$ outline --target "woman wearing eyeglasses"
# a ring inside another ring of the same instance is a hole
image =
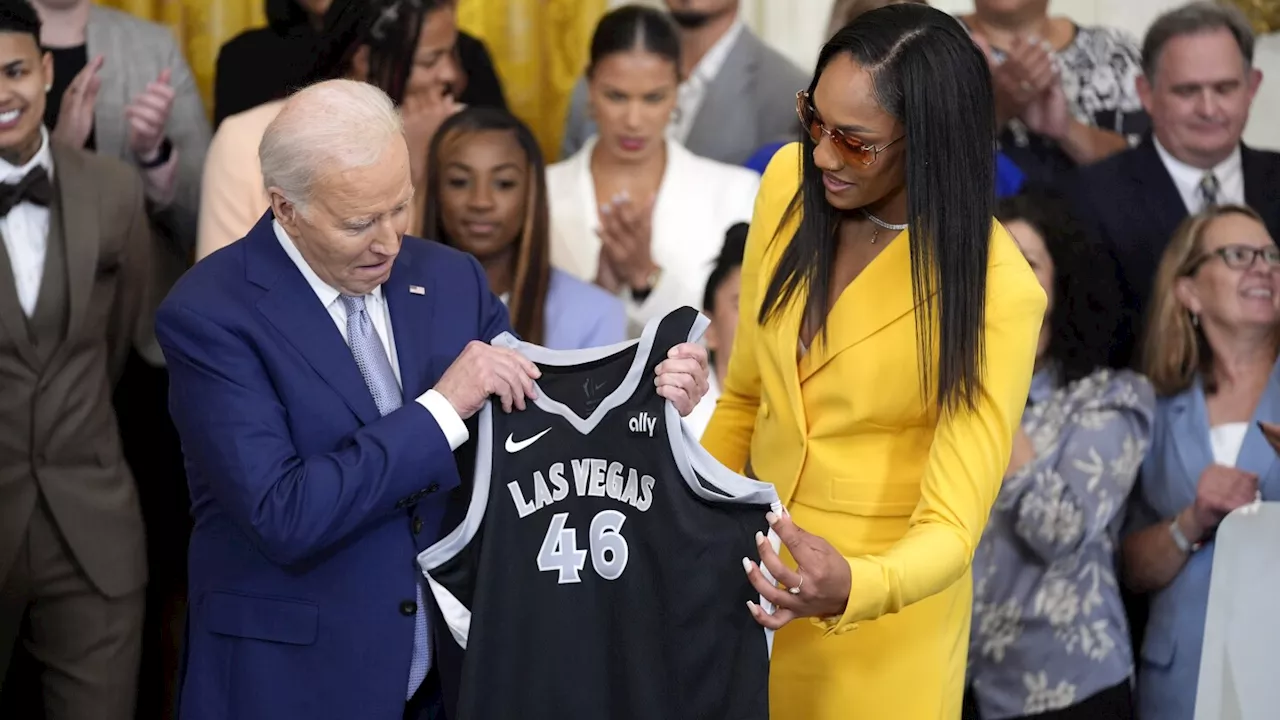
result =
[[[742,267],[739,324],[723,393],[702,442],[723,464],[775,484],[790,513],[770,520],[787,548],[780,559],[765,545],[743,564],[755,588],[779,609],[767,616],[754,602],[746,608],[763,627],[778,628],[772,651],[771,717],[782,720],[873,718],[954,720],[961,712],[972,589],[969,567],[1011,455],[1012,441],[1027,399],[1047,296],[1009,234],[994,222],[994,129],[990,77],[984,57],[953,17],[925,6],[904,3],[867,12],[824,45],[811,86],[798,97],[804,138],[779,152],[764,175]],[[780,586],[766,582],[756,562],[763,562]]]
[[[1143,352],[1143,367],[1159,397],[1150,451],[1130,503],[1130,533],[1122,546],[1126,581],[1133,591],[1151,594],[1150,610],[1137,670],[1137,717],[1143,720],[1192,720],[1195,706],[1216,527],[1231,511],[1258,500],[1280,500],[1280,463],[1257,423],[1280,423],[1280,377],[1276,365],[1280,325],[1280,252],[1256,212],[1239,206],[1221,206],[1185,220],[1164,253],[1157,272]]]

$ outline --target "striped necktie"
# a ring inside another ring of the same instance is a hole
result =
[[[401,390],[383,344],[367,312],[364,297],[339,296],[347,314],[347,336],[349,345],[359,369],[381,415],[385,416],[400,408],[403,402]],[[422,683],[430,666],[431,652],[421,577],[416,577],[416,603],[413,651],[406,698],[411,698]]]
[[[1219,182],[1214,173],[1210,172],[1204,175],[1200,181],[1198,189],[1202,202],[1202,211],[1209,210],[1216,207],[1219,203],[1218,197],[1220,190]]]

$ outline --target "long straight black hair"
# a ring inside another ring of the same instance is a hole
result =
[[[350,73],[356,53],[362,47],[368,47],[368,82],[382,89],[396,105],[401,104],[424,22],[431,13],[452,9],[452,0],[334,0],[324,17],[323,27],[317,46],[315,63],[306,84],[345,77]]]
[[[543,343],[545,331],[545,305],[550,279],[550,233],[549,204],[545,176],[545,161],[534,135],[525,124],[504,110],[473,106],[460,111],[444,121],[433,137],[429,150],[423,227],[425,236],[448,245],[454,244],[445,231],[441,195],[443,150],[447,144],[465,141],[465,136],[486,131],[510,132],[525,154],[528,168],[525,214],[514,254],[509,306],[512,327],[521,339],[536,344]]]
[[[904,127],[910,258],[922,390],[927,398],[935,383],[934,353],[937,349],[936,385],[938,409],[944,412],[975,407],[982,387],[983,337],[988,252],[995,198],[995,123],[991,77],[985,57],[954,18],[926,5],[898,4],[867,12],[842,29],[821,50],[810,92],[832,59],[846,54],[872,75],[879,104]],[[775,317],[791,302],[803,298],[805,320],[823,332],[830,308],[831,272],[842,213],[825,202],[822,174],[812,159],[816,144],[802,131],[801,184],[786,213],[788,220],[800,212],[801,220],[796,233],[784,251],[764,297],[759,316],[762,325]]]

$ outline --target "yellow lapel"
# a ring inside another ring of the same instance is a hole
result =
[[[840,294],[825,323],[825,339],[821,333],[798,366],[799,381],[804,382],[842,352],[874,335],[878,331],[913,311],[915,306],[912,288],[909,236],[906,231],[889,243],[881,252]],[[792,335],[793,356],[797,335]]]

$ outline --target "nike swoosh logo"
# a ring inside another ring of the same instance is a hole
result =
[[[510,434],[505,442],[505,448],[508,453],[516,453],[530,446],[551,430],[548,428],[541,432],[525,440],[518,442],[514,442],[514,435]]]

